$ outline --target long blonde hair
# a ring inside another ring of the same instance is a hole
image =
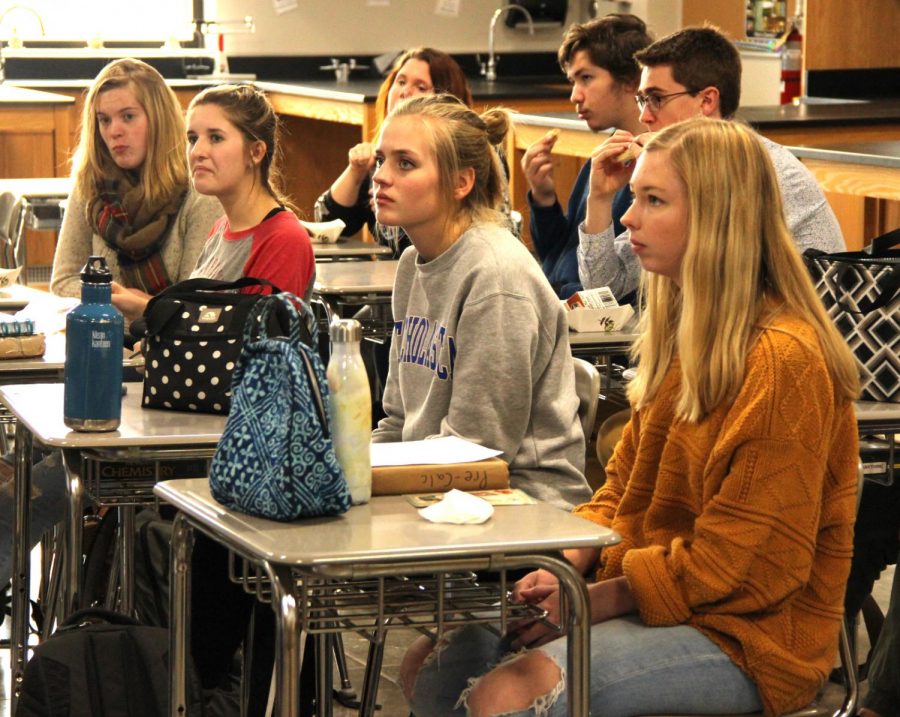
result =
[[[628,395],[636,409],[645,405],[655,396],[674,357],[678,355],[682,379],[677,414],[686,421],[697,422],[718,406],[734,400],[744,380],[747,354],[760,329],[777,313],[790,313],[808,321],[814,330],[839,399],[853,400],[858,394],[858,375],[852,355],[825,311],[785,223],[779,184],[767,151],[752,130],[736,122],[699,118],[672,125],[653,137],[644,152],[668,151],[670,164],[688,191],[687,243],[681,266],[681,285],[659,274],[645,274],[642,283],[643,312],[640,337],[633,350],[638,362],[637,377],[629,384]]]
[[[186,151],[185,125],[182,110],[175,95],[158,71],[140,60],[125,58],[109,63],[98,75],[89,90],[83,106],[79,143],[74,155],[72,174],[75,188],[89,208],[98,195],[97,181],[109,176],[116,166],[100,134],[97,118],[97,103],[100,95],[108,90],[129,87],[147,115],[147,154],[140,172],[140,181],[144,196],[154,204],[183,192],[188,188],[189,178]]]

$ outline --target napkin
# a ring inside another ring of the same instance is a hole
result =
[[[419,510],[420,515],[431,522],[438,523],[465,524],[480,524],[485,522],[493,515],[494,507],[483,499],[456,489],[448,491],[440,502]]]
[[[345,226],[344,220],[336,219],[328,222],[311,222],[300,220],[300,224],[306,229],[309,235],[311,242],[318,243],[331,243],[336,242]]]

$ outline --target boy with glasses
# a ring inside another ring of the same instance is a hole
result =
[[[653,133],[680,121],[698,116],[732,119],[739,106],[741,66],[739,53],[731,41],[712,27],[691,27],[674,33],[637,52],[634,57],[642,67],[639,86],[634,98],[641,122]],[[578,262],[580,279],[585,289],[608,285],[619,300],[637,288],[640,268],[628,231],[619,232],[613,223],[615,196],[629,183],[634,162],[623,162],[619,159],[628,146],[644,144],[631,130],[619,129],[593,153],[584,221],[578,228],[579,235]],[[762,141],[774,165],[780,186],[787,222],[799,251],[814,248],[827,252],[844,251],[845,244],[837,221],[814,177],[787,149],[763,137]]]
[[[640,77],[640,68],[634,58],[634,53],[650,44],[652,40],[643,21],[635,16],[611,14],[584,24],[574,24],[567,31],[558,52],[559,63],[572,87],[570,98],[580,118],[595,132],[614,127],[636,134],[642,131],[638,110],[633,99]],[[557,294],[563,299],[581,289],[576,252],[578,245],[578,227],[584,220],[589,184],[590,161],[583,166],[572,189],[565,214],[556,196],[551,153],[557,137],[551,132],[530,146],[522,158],[522,168],[530,189],[527,197],[531,219],[531,236],[544,272]],[[612,215],[617,233],[625,230],[617,220],[628,209],[631,199],[629,188],[625,187],[614,196]]]

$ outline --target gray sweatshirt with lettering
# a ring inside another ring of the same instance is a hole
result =
[[[435,259],[424,264],[413,246],[401,256],[393,293],[394,326],[389,373],[382,404],[387,414],[373,434],[373,441],[418,440],[451,434],[500,451],[510,464],[512,486],[566,509],[591,497],[584,475],[585,441],[577,413],[578,406],[566,319],[560,303],[533,257],[508,231],[492,224],[478,224],[466,231],[451,247]]]

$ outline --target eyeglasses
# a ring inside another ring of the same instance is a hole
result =
[[[658,112],[667,101],[678,96],[688,95],[695,96],[699,91],[683,91],[666,94],[661,94],[651,93],[645,94],[639,93],[634,96],[636,103],[642,113],[647,106],[654,113]]]

